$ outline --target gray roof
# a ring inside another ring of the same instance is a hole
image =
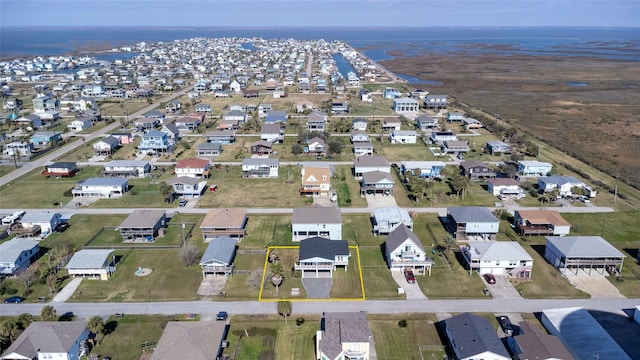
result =
[[[226,322],[221,321],[170,321],[165,328],[151,356],[151,360],[170,360],[177,359],[206,360],[215,359],[220,349],[221,343],[225,335]]]
[[[372,334],[366,316],[366,312],[341,312],[339,313],[324,313],[324,327],[321,329],[323,332],[322,338],[319,343],[320,350],[331,359],[335,359],[342,351],[342,343],[347,342],[354,342],[367,343],[371,341]]]
[[[518,323],[521,331],[514,339],[518,346],[522,351],[519,355],[519,359],[554,359],[573,360],[574,358],[558,337],[548,334],[537,326],[525,321]]]
[[[103,165],[106,167],[108,166],[111,167],[145,167],[150,165],[149,161],[141,160],[113,160]]]
[[[134,210],[119,226],[119,228],[153,228],[165,215],[165,210]]]
[[[83,181],[80,181],[77,183],[86,186],[115,186],[122,187],[128,184],[128,179],[122,178],[111,178],[102,177],[98,178],[90,178]]]
[[[279,158],[244,158],[242,161],[242,165],[259,165],[274,166],[278,166],[279,164]]]
[[[199,183],[199,179],[190,177],[182,176],[178,177],[176,177],[169,180],[167,182],[168,185],[181,184],[185,184],[193,186]]]
[[[324,259],[334,260],[337,255],[349,255],[348,240],[331,240],[315,236],[313,237],[301,240],[299,251],[299,258],[301,261],[317,257]]]
[[[386,248],[390,251],[397,249],[405,240],[409,239],[419,248],[424,252],[424,248],[420,240],[406,225],[402,223],[395,229],[386,237],[385,242]]]
[[[371,184],[372,183],[378,183],[382,181],[383,180],[387,180],[391,182],[394,182],[390,174],[385,172],[379,171],[371,171],[363,174],[363,183]]]
[[[198,145],[197,149],[200,150],[218,150],[222,149],[222,143],[220,142],[206,142],[199,145]]]
[[[445,320],[444,321],[447,333],[450,337],[450,341],[454,346],[457,353],[461,358],[468,358],[488,351],[505,357],[506,358],[511,358],[507,350],[496,333],[496,331],[488,320],[482,317],[469,313],[464,313]]]
[[[385,221],[392,222],[411,223],[413,222],[407,210],[403,209],[399,207],[387,207],[383,208],[378,208],[374,209],[373,214],[376,222]]]
[[[56,162],[52,164],[45,166],[49,169],[55,168],[64,169],[75,169],[77,166],[75,162]]]
[[[109,249],[82,249],[75,253],[68,263],[66,267],[68,269],[97,269],[102,268],[107,261],[108,257],[115,250]]]
[[[505,261],[515,260],[522,261],[533,261],[533,259],[519,243],[514,241],[469,241],[468,244],[469,247],[477,249],[478,252],[482,261],[496,261],[500,260]]]
[[[158,130],[152,130],[143,135],[143,137],[163,137],[167,134],[163,132]]]
[[[561,237],[557,236],[547,236],[546,240],[559,250],[564,256],[573,258],[588,257],[586,258],[597,257],[603,257],[624,258],[626,256],[603,238],[599,236],[565,236]]]
[[[30,324],[21,335],[17,338],[0,359],[9,354],[14,353],[22,355],[26,358],[30,359],[37,353],[67,353],[73,346],[87,328],[86,323],[77,321],[67,322],[62,321],[58,322],[45,322],[37,321]]]
[[[354,167],[373,167],[390,166],[390,164],[386,158],[381,156],[370,156],[367,155],[358,157],[354,161]]]
[[[332,207],[311,207],[297,208],[293,210],[292,219],[292,224],[307,224],[311,223],[316,224],[326,223],[341,224],[342,222],[341,212],[339,209]]]
[[[545,183],[550,184],[554,184],[561,185],[566,184],[568,183],[577,185],[581,184],[584,185],[584,183],[574,177],[570,176],[563,176],[555,174],[554,175],[543,177],[539,177],[538,180]]]
[[[231,264],[236,251],[236,240],[227,236],[220,236],[211,241],[208,245],[200,261],[200,264],[203,265],[211,261],[222,263],[226,265],[230,265]]]
[[[112,146],[116,146],[120,144],[120,140],[117,138],[113,136],[110,135],[100,140],[99,142],[103,142]]]
[[[491,222],[498,223],[498,219],[494,216],[488,208],[482,207],[447,207],[448,214],[450,214],[457,223],[467,223],[472,222],[487,223]]]
[[[474,160],[465,160],[460,163],[460,166],[465,169],[467,169],[480,166],[486,168],[490,168],[488,164],[480,161]]]
[[[21,221],[23,223],[48,223],[57,215],[59,218],[60,214],[56,212],[46,211],[29,211],[22,216]]]
[[[279,124],[269,124],[263,123],[261,126],[260,132],[263,134],[271,134],[276,133],[274,134],[279,134],[281,130],[281,125]]]
[[[30,250],[35,247],[39,246],[39,242],[35,240],[24,238],[19,238],[17,237],[10,240],[4,242],[0,244],[0,262],[14,263],[22,253],[24,251]]]

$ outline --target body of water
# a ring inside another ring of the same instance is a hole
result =
[[[351,28],[192,28],[118,27],[110,28],[74,27],[32,28],[0,27],[0,58],[23,56],[51,56],[62,55],[79,50],[104,49],[126,46],[141,42],[153,43],[200,37],[237,37],[273,39],[279,38],[341,40],[360,50],[375,61],[393,59],[393,53],[401,53],[405,56],[420,55],[431,53],[447,54],[462,52],[483,54],[492,53],[507,55],[524,54],[536,55],[600,57],[640,61],[640,28]]]

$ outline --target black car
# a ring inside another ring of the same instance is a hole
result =
[[[18,296],[13,296],[4,300],[4,303],[20,303],[25,300],[25,298]]]
[[[513,326],[508,316],[498,316],[497,319],[505,335],[509,336],[513,335]]]
[[[219,311],[216,316],[216,320],[220,320],[223,321],[227,319],[228,317],[228,313],[225,311]]]

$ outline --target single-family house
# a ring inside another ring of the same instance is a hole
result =
[[[371,358],[373,337],[367,320],[365,312],[338,312],[334,313],[324,312],[320,328],[316,333],[316,360],[355,359],[369,360]]]
[[[20,221],[23,228],[30,228],[39,227],[42,235],[47,235],[55,231],[62,222],[60,213],[48,211],[28,211],[21,219]]]
[[[102,172],[102,176],[107,177],[136,177],[141,178],[149,176],[151,172],[151,166],[148,160],[113,160],[103,165],[105,166]]]
[[[308,146],[307,146],[309,155],[310,154],[319,155],[324,155],[326,151],[326,145],[325,140],[322,139],[318,137],[315,137],[308,140]]]
[[[234,80],[229,83],[229,91],[230,91],[235,94],[239,94],[243,92],[241,84],[236,80]],[[244,93],[246,98],[247,97],[256,97],[259,95],[256,89],[255,91],[252,90],[246,90]],[[255,96],[246,96],[249,94],[255,94]]]
[[[196,157],[201,158],[213,158],[220,155],[223,150],[222,143],[216,142],[207,142],[201,144],[196,147]]]
[[[210,164],[208,160],[195,158],[186,158],[188,159],[179,160],[176,165],[174,171],[177,177],[181,177],[182,176],[196,178],[207,178],[209,175]]]
[[[518,163],[518,173],[523,176],[548,176],[551,171],[552,171],[553,165],[549,163],[545,162],[541,162],[536,160],[519,160]]]
[[[237,240],[224,235],[216,237],[213,241],[210,241],[199,263],[201,267],[203,278],[205,278],[209,275],[221,275],[226,278],[232,273],[233,267],[233,261],[235,256],[237,244]]]
[[[480,316],[469,313],[463,313],[442,321],[442,327],[456,359],[463,360],[485,359],[498,360],[512,360],[511,356],[496,333],[496,330],[487,319]]]
[[[366,131],[360,130],[355,130],[351,132],[350,138],[351,142],[359,142],[370,141],[370,137],[368,133]]]
[[[30,142],[35,148],[39,148],[46,147],[58,143],[62,141],[62,133],[55,131],[36,131],[30,138]]]
[[[332,114],[342,114],[349,113],[350,110],[348,102],[333,102],[331,105],[331,110]]]
[[[12,122],[16,124],[17,125],[22,126],[31,127],[35,129],[39,128],[43,126],[43,120],[41,116],[37,114],[30,114],[28,115],[19,117],[12,120]]]
[[[167,181],[168,185],[172,186],[174,195],[185,198],[199,198],[204,192],[207,188],[207,180],[200,181],[196,178],[183,176],[179,176],[171,179]]]
[[[394,189],[395,183],[390,173],[382,171],[370,171],[362,174],[360,193],[362,197],[363,196],[374,194],[372,195],[380,194],[388,196],[393,196]]]
[[[301,171],[301,186],[300,191],[301,195],[313,197],[323,196],[327,196],[331,187],[331,179],[329,167],[319,167],[305,166]]]
[[[200,113],[204,113],[208,114],[212,113],[212,110],[211,105],[202,103],[198,103],[200,104],[196,104],[194,108],[196,112]]]
[[[235,142],[236,138],[236,132],[233,130],[219,130],[217,131],[213,131],[207,132],[204,136],[207,142],[213,143],[214,142],[224,144],[230,144]]]
[[[366,131],[368,126],[368,122],[366,119],[359,117],[352,119],[352,130],[359,131]]]
[[[327,113],[322,112],[318,111],[313,111],[308,115],[307,120],[306,127],[307,131],[312,131],[325,132],[325,126],[328,121],[328,117]]]
[[[374,153],[374,148],[373,144],[370,139],[366,141],[354,141],[353,144],[353,150],[354,154],[356,157],[365,156],[372,156]]]
[[[196,99],[196,100],[200,98],[200,94],[199,91],[191,91],[187,93],[187,98],[190,99]]]
[[[280,124],[271,124],[265,123],[261,125],[260,134],[261,139],[273,143],[282,143],[284,140],[284,130]]]
[[[154,118],[143,117],[135,119],[133,123],[137,130],[144,132],[154,129],[160,125],[160,121],[158,118]]]
[[[428,110],[438,111],[444,109],[448,108],[448,102],[447,95],[430,95],[432,94],[425,96],[424,103],[424,107]]]
[[[385,131],[393,131],[400,130],[402,122],[400,118],[394,117],[385,117],[383,121],[382,126],[382,130]]]
[[[0,243],[0,276],[11,276],[16,275],[27,267],[39,257],[40,248],[39,247],[39,241],[34,239],[18,237]]]
[[[110,178],[101,177],[97,178],[91,178],[84,180],[78,182],[72,190],[73,197],[106,198],[122,196],[128,189],[128,179],[124,178]]]
[[[134,136],[130,133],[132,132],[114,132],[109,136],[112,136],[118,139],[120,144],[124,145],[125,144],[129,144],[134,142]]]
[[[188,132],[192,132],[196,130],[198,126],[202,123],[202,119],[198,117],[191,116],[187,116],[185,117],[181,117],[175,120],[174,125],[181,131]]]
[[[55,163],[45,166],[45,170],[40,174],[54,177],[73,177],[79,170],[75,162],[55,162]]]
[[[460,163],[460,167],[462,175],[469,178],[470,180],[487,179],[495,178],[497,175],[496,171],[487,164],[476,160],[465,160]]]
[[[314,278],[323,277],[332,277],[333,272],[339,266],[347,270],[350,254],[347,240],[334,240],[316,236],[300,240],[298,260],[294,265],[294,269],[302,272],[302,278],[309,277]]]
[[[456,134],[451,131],[432,131],[429,136],[429,140],[433,143],[436,144],[441,144],[445,142],[446,141],[453,141],[458,140],[458,138]]]
[[[499,221],[491,212],[488,208],[480,207],[447,207],[447,214],[446,223],[449,231],[456,240],[495,240],[499,229]]]
[[[450,154],[455,154],[462,153],[470,151],[470,148],[468,144],[468,141],[455,140],[453,141],[444,141],[441,146],[441,150],[445,153]]]
[[[205,360],[218,359],[222,358],[222,353],[227,344],[226,338],[228,333],[228,324],[224,321],[168,321],[159,340],[155,346],[150,358],[152,360],[172,360],[176,359]]]
[[[138,152],[141,154],[162,154],[171,153],[173,150],[174,143],[170,140],[168,134],[164,132],[155,130],[151,130],[142,136],[140,143],[138,147]]]
[[[247,214],[247,210],[238,208],[216,208],[212,210],[211,208],[201,223],[200,228],[204,242],[209,242],[222,236],[229,237],[240,241],[244,238],[246,231],[246,226],[248,219]]]
[[[401,92],[397,89],[392,87],[387,87],[383,90],[382,94],[383,98],[392,99],[394,99],[401,96]]]
[[[389,137],[391,144],[415,144],[417,139],[417,132],[414,130],[394,130],[390,132]]]
[[[138,241],[151,242],[155,241],[156,237],[160,237],[164,236],[164,230],[166,226],[166,215],[164,210],[135,210],[115,229],[120,232],[123,242],[133,242]]]
[[[563,176],[555,174],[554,175],[541,177],[538,178],[538,189],[542,190],[545,192],[550,192],[556,189],[559,191],[559,196],[573,196],[575,188],[578,188],[585,191],[593,198],[597,193],[594,191],[583,182],[571,176]]]
[[[246,89],[242,91],[244,99],[245,98],[257,98],[260,96],[259,92],[260,91],[256,89],[248,90],[250,89]]]
[[[284,110],[272,110],[265,116],[264,120],[264,124],[285,124],[287,120],[287,112]]]
[[[425,130],[439,129],[439,122],[437,118],[426,114],[423,114],[415,118],[415,126],[419,129],[424,131]]]
[[[277,88],[273,90],[273,98],[286,98],[287,96],[287,94],[284,89],[280,88]]]
[[[28,142],[21,142],[15,141],[17,142],[12,142],[4,145],[3,150],[3,157],[12,157],[16,156],[21,157],[29,157],[33,154],[34,149],[32,144]]]
[[[273,145],[271,142],[264,140],[259,140],[250,144],[250,150],[252,155],[260,155],[258,156],[266,155],[270,155],[273,151]]]
[[[570,224],[563,218],[559,212],[551,210],[530,210],[520,209],[514,211],[514,223],[516,231],[521,235],[534,235],[557,236],[567,236],[570,232]]]
[[[361,101],[364,102],[372,102],[371,93],[369,90],[365,89],[361,89],[359,92],[359,96]]]
[[[307,101],[301,101],[296,104],[296,112],[299,113],[303,113],[308,110],[313,110],[315,107],[313,102]]]
[[[33,104],[34,112],[37,113],[54,112],[60,110],[60,105],[59,100],[51,96],[44,94],[40,94],[33,99]]]
[[[337,240],[342,239],[342,219],[341,212],[338,208],[332,207],[322,207],[315,206],[311,207],[295,208],[292,215],[292,241],[298,242],[304,239],[316,236],[327,238],[331,240]]]
[[[404,174],[410,173],[409,174],[423,178],[439,178],[441,174],[442,169],[447,165],[445,162],[437,161],[402,161],[400,167],[401,172]]]
[[[456,112],[451,111],[447,112],[447,120],[448,122],[459,121],[464,121],[465,117],[463,113],[459,112]]]
[[[467,130],[475,129],[479,129],[483,127],[483,123],[478,120],[474,118],[468,117],[466,117],[463,121],[464,125]]]
[[[387,173],[391,174],[391,165],[385,157],[379,156],[360,156],[354,160],[354,178],[357,180],[361,180],[364,173],[374,171],[378,171]]]
[[[160,124],[164,123],[164,122],[166,115],[163,113],[157,110],[152,110],[143,115],[145,116],[143,117],[149,118],[153,118],[158,120]]]
[[[393,109],[396,113],[401,114],[413,114],[418,112],[420,107],[419,102],[413,98],[405,97],[395,98],[393,104]]]
[[[511,277],[528,279],[531,278],[533,263],[533,259],[519,243],[515,241],[469,241],[467,245],[461,245],[460,249],[466,264],[466,268],[471,272],[476,271],[480,274],[505,274]]]
[[[165,107],[166,112],[169,113],[174,113],[180,110],[182,105],[180,101],[176,100],[172,100],[172,101],[168,103]]]
[[[492,195],[499,196],[524,195],[524,191],[519,185],[518,181],[512,178],[491,178],[487,180],[487,189]]]
[[[110,276],[114,273],[116,269],[115,256],[110,256],[114,249],[81,249],[74,254],[67,264],[66,267],[70,276],[103,280],[108,280]]]
[[[411,229],[413,228],[413,221],[407,210],[397,207],[387,207],[383,208],[375,208],[373,214],[373,231],[376,236],[388,234],[402,224]]]
[[[434,263],[434,261],[426,256],[426,252],[420,240],[411,229],[404,224],[400,223],[394,230],[389,233],[385,240],[385,257],[390,270],[393,271],[401,271],[407,268],[417,270],[417,273],[423,275],[427,273],[431,274],[431,268]]]
[[[78,117],[67,124],[67,128],[72,131],[83,131],[93,126],[93,122],[91,118],[87,117]]]
[[[519,332],[513,336],[507,338],[507,343],[512,354],[515,354],[514,358],[523,360],[528,359],[551,360],[557,359],[570,360],[575,359],[561,340],[557,336],[551,335],[539,327],[527,321],[518,322]]]
[[[606,271],[611,275],[617,275],[621,274],[624,259],[626,256],[603,238],[599,236],[547,236],[544,256],[547,261],[561,272],[565,273],[569,270],[577,275],[579,271],[583,271],[589,274],[594,270],[603,275]]]
[[[53,321],[49,322],[41,321],[35,321],[30,324],[7,349],[0,357],[0,360],[46,359],[78,360],[87,355],[88,350],[86,343],[89,337],[90,333],[86,323],[81,321]]]
[[[493,155],[504,154],[509,154],[513,151],[512,150],[511,146],[501,141],[491,141],[487,142],[485,147],[489,153],[489,154]]]
[[[277,178],[279,174],[279,159],[275,158],[245,158],[242,162],[242,170],[244,178]]]

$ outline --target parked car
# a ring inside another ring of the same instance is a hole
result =
[[[216,316],[216,320],[223,321],[225,321],[228,317],[228,313],[225,311],[219,311]]]
[[[404,273],[405,278],[409,284],[412,284],[416,282],[416,280],[412,270],[410,269],[406,269],[405,268]]]
[[[483,276],[487,283],[491,284],[495,284],[496,283],[496,279],[495,279],[494,275],[490,274],[484,274]]]
[[[181,199],[179,203],[179,207],[185,207],[188,202],[186,199]]]
[[[580,200],[585,203],[589,203],[590,201],[589,197],[583,195],[583,196],[580,197]]]
[[[20,303],[25,300],[25,298],[18,296],[13,296],[4,300],[4,303]]]
[[[498,318],[497,319],[505,335],[509,336],[513,335],[513,326],[508,317],[509,316],[498,316]]]

